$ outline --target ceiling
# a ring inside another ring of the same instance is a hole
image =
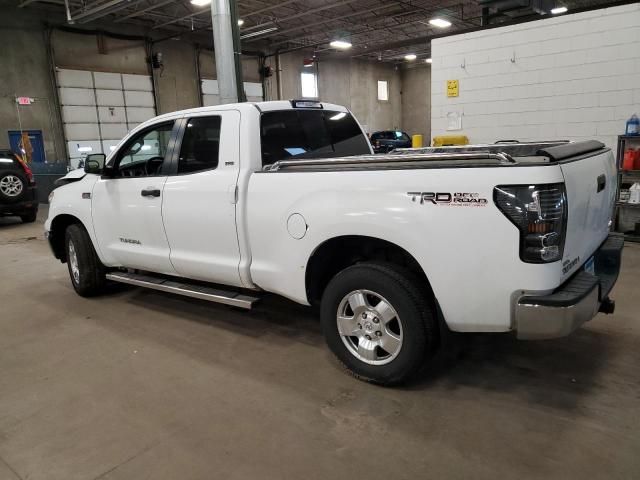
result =
[[[240,30],[243,49],[269,53],[299,49],[311,50],[324,54],[338,54],[396,62],[402,60],[405,54],[414,53],[420,58],[428,58],[430,54],[430,38],[437,35],[450,34],[487,25],[517,20],[531,20],[542,18],[539,12],[554,6],[566,6],[571,11],[610,5],[611,1],[597,0],[309,0],[236,0],[239,16],[244,22]],[[184,35],[206,32],[211,29],[210,5],[196,6],[185,0],[68,0],[70,18],[76,26],[99,21],[101,25],[134,24],[142,27],[147,34]],[[66,16],[65,0],[18,0],[18,8],[55,8]],[[330,41],[339,38],[349,39],[353,46],[347,53],[338,53],[328,45]],[[448,20],[452,26],[443,29],[431,26],[429,20],[437,17]],[[488,13],[498,10],[503,12],[483,18],[483,6],[493,8]]]

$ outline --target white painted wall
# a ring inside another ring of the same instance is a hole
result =
[[[640,3],[551,18],[533,22],[436,39],[432,40],[432,135],[465,133],[472,143],[492,142],[502,139],[535,140],[568,139],[599,139],[613,148],[616,144],[616,135],[624,133],[626,120],[634,113],[640,114]],[[447,131],[447,112],[462,113],[462,131]],[[459,98],[446,98],[446,80],[459,79]]]

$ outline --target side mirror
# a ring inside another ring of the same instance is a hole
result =
[[[97,174],[101,174],[103,170],[106,158],[106,154],[101,153],[87,155],[84,162],[84,170],[86,173]]]

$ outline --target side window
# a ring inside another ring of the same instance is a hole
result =
[[[116,158],[117,172],[117,177],[135,177],[154,176],[159,174],[166,155],[174,123],[173,121],[166,123],[160,124],[148,130],[143,131],[128,141],[118,154]]]
[[[178,169],[178,173],[190,173],[217,168],[219,160],[219,148],[221,124],[221,116],[209,116],[192,118],[188,120],[182,142],[179,158]]]

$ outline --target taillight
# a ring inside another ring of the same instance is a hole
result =
[[[538,185],[517,185],[499,186],[494,189],[494,201],[503,214],[517,227],[520,233],[520,258],[526,263],[547,263],[557,261],[562,258],[565,236],[567,214],[565,188],[563,183]]]
[[[32,171],[28,165],[22,160],[18,158],[18,161],[22,167],[28,179],[29,183],[34,183],[34,177]]]

